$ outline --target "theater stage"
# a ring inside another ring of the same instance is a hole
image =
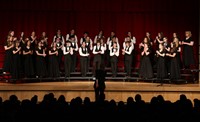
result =
[[[167,83],[162,86],[159,86],[159,83],[138,82],[110,81],[106,81],[106,91],[105,89],[106,100],[110,100],[113,99],[117,102],[122,101],[126,102],[127,98],[129,97],[133,97],[137,94],[141,94],[143,100],[147,101],[145,102],[150,102],[151,98],[158,95],[163,95],[165,99],[165,100],[169,100],[173,102],[179,99],[179,95],[181,94],[185,94],[188,98],[192,100],[196,98],[200,99],[200,88],[199,84],[171,84]],[[3,101],[10,98],[8,97],[11,95],[17,95],[18,99],[21,100],[26,99],[30,99],[35,95],[39,96],[38,97],[39,102],[40,101],[42,100],[44,95],[48,93],[54,93],[55,97],[57,98],[61,95],[65,96],[67,101],[69,101],[73,98],[78,97],[78,96],[84,99],[85,97],[89,97],[93,102],[94,100],[93,81],[62,81],[48,82],[16,83],[16,84],[4,82],[0,81],[0,96],[2,97]]]

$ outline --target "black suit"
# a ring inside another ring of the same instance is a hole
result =
[[[95,100],[98,101],[104,99],[104,91],[106,87],[105,84],[105,80],[106,72],[105,71],[100,69],[101,70],[96,70],[96,79],[94,83],[95,96]]]

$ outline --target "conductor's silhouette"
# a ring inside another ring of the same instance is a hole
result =
[[[106,87],[105,84],[105,78],[106,74],[105,70],[99,69],[97,70],[96,71],[96,80],[95,78],[94,83],[95,97],[95,101],[97,101],[97,102],[101,100],[104,100],[105,98],[105,96],[104,91]]]

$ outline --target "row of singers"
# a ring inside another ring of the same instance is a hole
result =
[[[15,41],[14,45],[7,47],[11,50],[6,50],[6,54],[9,54],[11,59],[10,63],[11,67],[11,73],[14,78],[20,78],[21,65],[25,66],[24,67],[24,71],[26,78],[35,75],[41,77],[45,77],[49,72],[49,76],[54,77],[59,77],[60,73],[58,59],[58,53],[57,44],[54,42],[49,50],[48,55],[48,66],[47,64],[47,60],[45,60],[46,54],[41,42],[39,42],[35,52],[36,54],[36,72],[34,72],[33,55],[33,49],[31,49],[31,43],[32,42],[28,41],[26,46],[22,52],[19,41]],[[159,44],[159,50],[156,51],[158,57],[157,72],[157,78],[163,78],[167,77],[168,71],[167,73],[166,57],[170,57],[170,63],[169,67],[170,77],[176,79],[180,78],[180,69],[178,61],[178,54],[179,50],[175,39],[175,41],[171,43],[170,50],[167,52],[164,48],[164,44]],[[150,47],[148,43],[144,43],[144,46],[141,52],[141,59],[139,75],[144,78],[153,78],[153,70],[149,56],[151,53]],[[62,49],[64,57],[64,62],[65,76],[68,77],[70,76],[72,63],[73,62],[72,57],[74,53],[70,41],[66,41],[65,45]],[[82,76],[86,76],[88,70],[90,54],[85,42],[83,42],[81,46],[78,50],[80,57],[81,72]],[[94,54],[93,65],[93,75],[96,69],[100,69],[103,61],[104,55],[103,55],[105,50],[99,41],[98,41],[94,48],[92,52]],[[119,53],[120,48],[115,41],[110,48],[110,55],[111,67],[114,78],[117,74],[117,64]],[[121,50],[125,58],[124,63],[126,72],[129,77],[131,74],[131,70],[132,56],[131,54],[132,46],[128,40],[126,43],[126,48]],[[148,42],[148,40],[145,36],[144,42]],[[23,64],[21,63],[21,59],[23,59]],[[20,58],[22,53],[23,58]]]
[[[33,48],[31,45],[31,41],[27,39],[27,41],[26,45],[21,46],[19,41],[18,40],[12,41],[11,40],[6,43],[4,47],[6,51],[6,53],[4,63],[4,69],[3,67],[4,72],[9,72],[16,75],[13,77],[19,77],[20,69],[21,68],[23,68],[24,73],[26,77],[30,77],[34,75],[41,77],[45,77],[47,74],[47,70],[48,68],[50,74],[52,74],[52,72],[55,72],[53,76],[59,76],[60,70],[60,64],[59,60],[60,58],[62,62],[62,56],[63,58],[64,56],[64,61],[65,77],[69,77],[71,72],[75,69],[77,62],[76,64],[77,53],[81,54],[80,55],[80,60],[81,70],[82,76],[86,76],[90,62],[91,55],[93,54],[93,75],[95,75],[95,71],[96,69],[100,69],[105,59],[101,58],[105,58],[106,44],[102,45],[101,41],[97,41],[96,45],[94,46],[92,50],[90,49],[92,48],[87,47],[87,42],[83,41],[81,45],[82,46],[78,48],[77,44],[73,45],[74,44],[70,41],[66,41],[64,45],[60,48],[58,48],[58,43],[54,42],[52,43],[50,49],[49,47],[48,52],[43,46],[43,45],[42,41],[38,42],[38,43],[37,47]],[[111,66],[113,70],[113,75],[116,75],[117,69],[117,58],[119,55],[120,47],[118,43],[116,42],[114,38],[113,38],[109,45],[109,56],[111,62]],[[122,50],[122,54],[125,55],[125,59],[126,63],[125,64],[127,68],[126,68],[129,74],[130,74],[130,72],[129,68],[132,67],[128,64],[131,64],[132,60],[131,52],[133,51],[133,46],[130,41],[126,41],[124,50],[123,48]],[[48,57],[48,65],[47,62],[46,57]],[[59,51],[61,51],[61,55],[59,55]],[[19,63],[22,62],[24,63]]]
[[[74,55],[78,50],[78,45],[76,41],[75,36],[70,36],[69,39],[69,41],[64,41],[64,45],[63,42],[63,41],[59,40],[63,38],[55,38],[51,46],[55,44],[58,51],[58,63],[60,66],[62,59],[63,55],[65,55],[64,51],[63,51],[67,44],[71,46],[72,48],[71,59],[72,65],[69,66],[72,67],[70,71],[72,71],[75,69],[76,65],[76,55]],[[116,36],[111,37],[113,38],[110,37],[110,40],[105,43],[103,38],[98,39],[98,42],[100,42],[100,46],[103,48],[101,52],[101,54],[103,53],[107,54],[106,60],[113,64],[116,64],[117,60],[115,56],[115,58],[110,58],[112,51],[117,52],[115,53],[119,55],[119,53],[117,53],[118,52],[120,48],[118,40]],[[135,44],[134,38],[127,37],[124,43],[123,44],[123,48],[122,52],[123,56],[125,54],[125,60],[123,60],[127,63],[124,63],[125,67],[125,72],[126,70],[128,76],[130,73],[130,69],[132,62],[132,58],[128,58],[128,54],[130,53],[131,54],[134,48],[134,42]],[[96,44],[93,48],[92,42],[89,36],[86,36],[86,38],[81,38],[81,47],[84,41],[86,48],[86,49],[89,55],[91,55],[90,51],[91,53],[92,51],[94,55],[96,55],[95,50],[99,51],[98,50],[94,48],[98,46]],[[191,40],[191,32],[187,32],[186,34],[186,38],[182,43],[184,46],[193,42],[193,40]],[[103,64],[104,60],[105,62],[105,57],[103,56],[104,59],[100,61],[100,58],[94,58],[93,62],[94,70],[96,67],[99,68],[99,64]],[[160,38],[156,37],[157,41],[158,42],[164,45],[165,49],[169,52],[169,46],[166,45],[168,45],[166,42],[167,38],[165,37],[162,39],[158,39]],[[11,38],[9,38],[4,46],[6,50],[8,49],[12,49],[9,47],[13,47],[13,44],[11,43],[15,42],[15,39]],[[31,44],[33,44],[34,40],[29,39],[26,39],[24,44],[23,40],[22,42],[21,40],[20,45],[22,47],[21,52],[23,52],[26,47],[28,43],[26,43],[30,40]],[[45,44],[44,41],[40,40],[37,46],[39,46],[39,44],[44,48],[44,52],[47,56],[49,54],[48,51],[46,51],[44,44]],[[111,66],[113,70],[113,76],[117,75],[116,74],[116,65],[111,65]],[[33,55],[36,54],[37,51],[36,50],[38,47],[35,48],[35,46],[30,46],[33,51]],[[152,45],[150,39],[147,39],[150,49]],[[145,42],[144,41],[140,43],[140,48],[143,47]],[[89,66],[90,64],[90,59],[87,59],[87,64],[89,64],[85,66]],[[116,42],[116,49],[110,49],[114,47],[114,46]],[[85,70],[82,71],[83,76],[85,76]],[[79,50],[79,54],[81,55],[80,48]],[[187,50],[187,53],[189,54],[188,52],[192,52],[189,50],[190,51]],[[69,76],[67,75],[71,73],[66,73],[66,76]],[[190,60],[188,61],[190,61],[194,58],[190,58]],[[68,59],[70,63],[70,59],[68,57]],[[97,57],[101,57],[99,56],[94,56]],[[80,69],[84,69],[84,66],[83,68]],[[178,45],[180,43],[179,41]],[[186,51],[187,48],[185,48]],[[117,50],[117,51],[114,50],[118,49]],[[113,55],[116,56],[118,56],[117,55]],[[129,57],[131,57],[130,54]],[[91,57],[89,56],[88,56],[89,58]],[[7,69],[5,68],[4,68],[5,70]],[[127,52],[129,53],[125,53],[126,52]]]

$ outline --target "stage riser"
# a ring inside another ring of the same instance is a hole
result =
[[[165,100],[169,100],[172,102],[174,102],[179,99],[179,98],[181,94],[185,94],[187,97],[189,99],[193,101],[196,98],[200,99],[200,92],[174,92],[158,91],[154,92],[150,91],[147,92],[147,91],[125,91],[122,92],[118,91],[107,91],[105,92],[106,98],[106,100],[110,100],[114,99],[117,102],[122,101],[126,102],[127,98],[129,97],[133,97],[133,99],[136,94],[141,94],[143,100],[147,102],[150,102],[152,98],[152,97],[156,96],[161,95],[163,96]],[[56,98],[57,98],[61,95],[63,95],[66,97],[66,101],[72,101],[70,100],[76,97],[81,97],[83,100],[85,97],[89,97],[91,101],[94,101],[94,92],[92,91],[66,91],[62,90],[62,91],[57,90],[55,91],[51,90],[31,91],[21,91],[17,90],[19,91],[1,91],[0,94],[1,98],[2,96],[3,101],[8,100],[11,95],[15,95],[17,96],[19,100],[30,99],[35,95],[39,96],[38,97],[38,99],[39,103],[43,99],[44,95],[50,93],[54,93],[55,97]]]

